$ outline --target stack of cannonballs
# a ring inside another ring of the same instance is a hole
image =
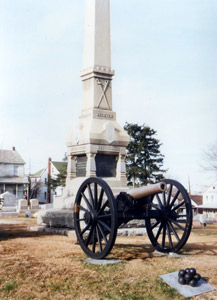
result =
[[[200,274],[196,273],[196,269],[194,268],[186,268],[185,270],[183,269],[179,271],[178,276],[178,282],[183,285],[187,284],[188,285],[193,286],[191,287],[196,287],[198,282],[201,278]]]

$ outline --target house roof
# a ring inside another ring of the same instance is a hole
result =
[[[203,199],[202,195],[191,195],[191,199],[198,205],[202,205],[203,201]]]
[[[31,177],[40,177],[45,170],[46,169],[40,169],[42,170],[35,172],[37,173],[32,174]]]
[[[0,149],[0,163],[9,164],[25,164],[25,162],[16,150],[4,150]]]
[[[56,168],[59,172],[63,172],[66,171],[67,167],[67,163],[65,162],[52,161],[52,163]]]

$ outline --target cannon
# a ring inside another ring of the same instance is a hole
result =
[[[76,196],[74,206],[74,223],[77,239],[81,247],[87,256],[96,259],[101,259],[107,256],[113,248],[117,234],[117,231],[120,226],[134,219],[144,220],[147,234],[154,248],[161,252],[177,252],[184,246],[187,241],[191,231],[192,223],[192,208],[190,199],[186,190],[179,182],[169,179],[164,179],[162,182],[130,190],[113,195],[110,186],[101,178],[93,177],[85,180],[81,185]]]

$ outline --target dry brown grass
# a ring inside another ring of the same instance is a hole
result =
[[[24,300],[33,299],[118,299],[129,300],[152,299],[185,299],[175,291],[167,286],[159,279],[159,275],[175,271],[190,266],[194,267],[207,279],[209,283],[217,287],[217,227],[204,229],[206,230],[193,231],[183,253],[188,255],[180,258],[159,257],[154,254],[148,237],[118,237],[115,245],[109,257],[122,259],[123,263],[115,265],[99,266],[84,263],[85,256],[79,246],[75,244],[76,241],[65,236],[49,235],[43,233],[31,232],[25,228],[36,221],[31,219],[23,219],[23,224],[0,224],[0,299],[20,299]],[[217,290],[207,294],[195,297],[194,299],[206,300],[217,299]]]

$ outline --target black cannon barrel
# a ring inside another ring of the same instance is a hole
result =
[[[162,182],[161,182],[154,184],[150,184],[150,185],[137,188],[132,189],[128,191],[127,190],[127,195],[128,194],[135,199],[139,199],[156,194],[161,192],[165,192],[167,188],[167,187],[166,183]]]

